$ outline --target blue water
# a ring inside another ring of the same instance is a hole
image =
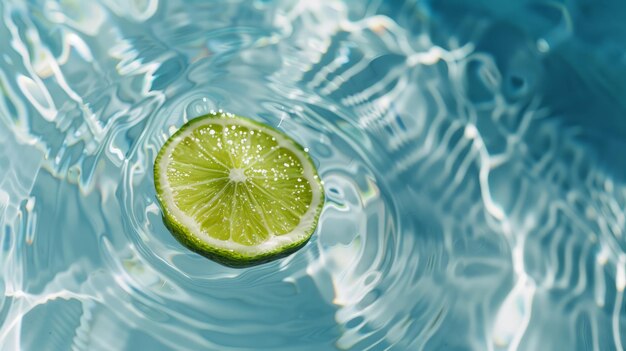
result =
[[[381,1],[315,1],[3,0],[0,4],[0,350],[621,350],[626,346],[626,101],[626,2],[616,0],[508,1]],[[325,183],[327,199],[316,234],[306,247],[285,259],[247,269],[229,269],[188,251],[172,237],[162,223],[152,181],[152,160],[169,135],[187,120],[219,108],[276,126],[309,148]]]

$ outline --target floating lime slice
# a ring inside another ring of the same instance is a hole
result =
[[[154,165],[154,177],[157,197],[161,205],[166,226],[180,242],[195,252],[226,265],[241,267],[269,261],[292,253],[304,245],[314,232],[324,201],[323,188],[315,167],[306,150],[282,132],[245,118],[223,113],[217,113],[200,117],[189,121],[167,141],[158,154]]]

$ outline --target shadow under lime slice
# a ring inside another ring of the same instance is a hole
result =
[[[243,267],[265,262],[288,255],[304,245],[314,232],[324,201],[323,188],[315,167],[306,150],[282,132],[245,118],[223,113],[205,115],[189,121],[167,141],[157,155],[154,168],[154,177],[157,196],[163,210],[164,222],[173,235],[183,244],[195,252],[228,266]]]

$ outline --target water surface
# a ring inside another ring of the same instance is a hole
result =
[[[626,342],[626,238],[626,125],[623,92],[626,88],[625,5],[613,0],[597,6],[587,1],[548,2],[454,1],[236,1],[9,0],[0,2],[0,271],[0,349],[14,350],[622,350]],[[154,158],[165,141],[184,121],[220,108],[280,128],[310,150],[325,183],[327,200],[316,234],[306,247],[286,259],[247,269],[228,269],[182,248],[163,226],[151,176]]]

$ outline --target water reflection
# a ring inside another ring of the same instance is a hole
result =
[[[578,85],[562,93],[572,106],[601,104],[592,96],[573,100],[581,89],[605,82],[608,92],[619,85],[601,69],[604,51],[594,51],[589,60],[576,59],[585,43],[572,31],[579,21],[571,8],[546,4],[516,9],[522,18],[518,22],[498,5],[478,17],[478,9],[451,0],[448,11],[428,2],[368,2],[349,6],[344,2],[108,1],[2,2],[0,40],[5,48],[0,58],[0,180],[1,277],[0,344],[9,349],[136,349],[351,349],[355,350],[474,349],[621,349],[624,343],[626,264],[624,237],[626,192],[617,157],[620,144],[619,104],[602,104],[606,118],[563,107],[563,96],[555,97],[552,79],[572,73]],[[187,120],[219,108],[276,125],[310,149],[325,183],[328,200],[313,240],[301,251],[283,260],[245,270],[227,269],[182,248],[163,226],[152,183],[152,162],[168,136]],[[536,20],[534,29],[527,29],[523,18]],[[563,71],[549,65],[565,61]],[[607,130],[605,141],[594,143]]]

